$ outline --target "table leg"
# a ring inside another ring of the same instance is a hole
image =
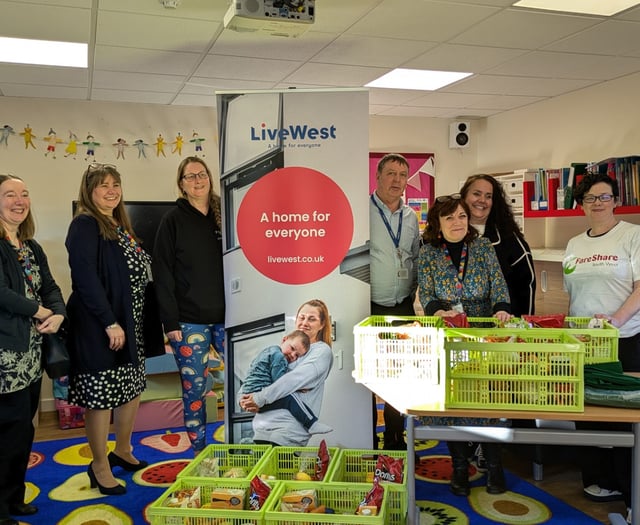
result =
[[[632,424],[634,439],[634,445],[632,449],[632,476],[631,493],[632,515],[632,525],[640,525],[640,423],[637,422]]]
[[[406,471],[408,476],[411,476],[407,484],[408,493],[407,497],[408,501],[407,512],[407,525],[417,525],[419,522],[419,512],[416,506],[415,485],[415,447],[414,424],[414,417],[409,415],[406,418],[407,444],[407,466]]]

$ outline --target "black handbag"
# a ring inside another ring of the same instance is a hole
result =
[[[68,375],[70,368],[70,359],[68,350],[66,344],[66,335],[61,326],[57,333],[51,333],[42,334],[42,361],[43,367],[47,374],[52,379],[56,379]]]

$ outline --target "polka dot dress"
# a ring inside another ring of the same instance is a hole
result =
[[[127,264],[132,289],[133,311],[135,325],[136,343],[139,361],[139,366],[128,363],[109,370],[78,374],[69,392],[69,402],[90,409],[111,409],[122,405],[130,401],[142,393],[146,386],[145,373],[145,364],[142,331],[142,317],[145,288],[148,282],[148,268],[151,262],[150,256],[142,250],[127,231],[118,228],[119,245],[123,250]]]

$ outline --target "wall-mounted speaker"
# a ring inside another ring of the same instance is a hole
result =
[[[469,147],[470,141],[470,122],[457,121],[450,124],[449,133],[449,148],[453,149],[458,148],[465,148]]]

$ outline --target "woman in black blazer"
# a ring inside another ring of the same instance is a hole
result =
[[[21,179],[12,175],[0,175],[0,525],[18,525],[18,521],[10,517],[34,514],[38,509],[33,505],[25,503],[25,477],[35,432],[33,422],[39,403],[42,373],[41,342],[43,333],[56,333],[64,320],[65,309],[61,291],[51,274],[45,254],[41,247],[33,238],[35,227],[28,190]]]

